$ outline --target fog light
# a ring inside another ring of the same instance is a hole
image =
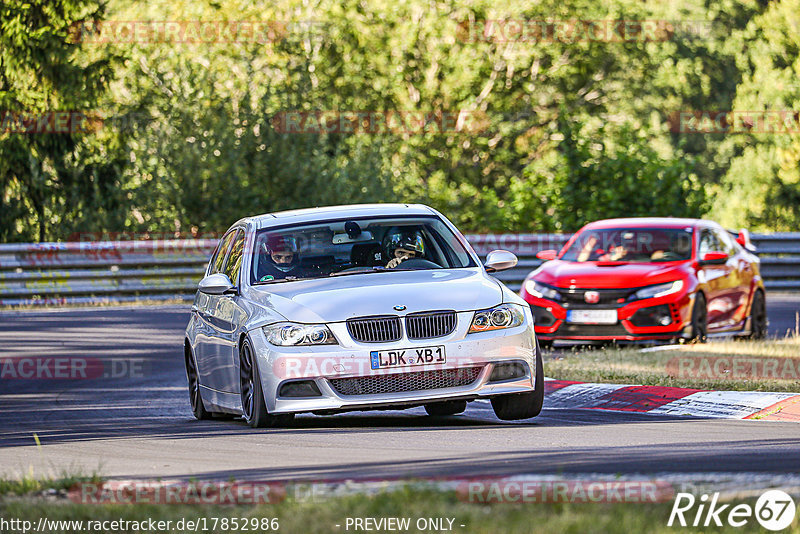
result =
[[[316,383],[312,380],[303,380],[301,381],[294,381],[285,383],[280,387],[278,395],[280,397],[288,397],[292,398],[303,397],[317,397],[322,395]]]
[[[534,323],[539,326],[550,326],[554,324],[556,320],[550,310],[536,306],[530,305],[531,309],[534,319]]]
[[[673,322],[672,315],[669,306],[665,305],[661,305],[652,307],[643,308],[634,313],[630,320],[633,325],[638,327],[657,326],[668,326]]]
[[[509,363],[503,363],[495,364],[492,372],[490,376],[489,382],[498,382],[526,377],[526,366],[520,362],[511,362]]]

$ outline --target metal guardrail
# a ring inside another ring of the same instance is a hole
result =
[[[0,244],[0,306],[26,306],[104,302],[122,302],[138,300],[191,300],[204,268],[217,243],[216,239],[46,243],[36,244]],[[466,237],[482,258],[492,250],[501,248],[514,252],[520,258],[517,267],[497,274],[497,278],[517,292],[525,276],[543,263],[534,256],[540,250],[560,248],[570,236],[566,234],[509,234],[497,235],[473,234]],[[800,291],[800,233],[751,234],[762,262],[761,270],[767,288],[773,290]]]
[[[186,240],[173,240],[45,243],[35,244],[0,244],[0,305],[9,306],[44,305],[103,302],[122,302],[146,299],[155,300],[188,300],[192,298],[204,268],[217,243],[216,239]]]

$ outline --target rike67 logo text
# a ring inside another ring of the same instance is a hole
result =
[[[722,527],[724,523],[734,527],[741,527],[746,525],[754,518],[763,528],[773,531],[780,531],[791,525],[795,517],[796,509],[794,501],[786,492],[779,490],[768,490],[759,497],[754,506],[747,504],[719,504],[719,493],[714,493],[710,498],[706,493],[697,498],[691,493],[677,493],[667,525],[702,527],[716,526]]]

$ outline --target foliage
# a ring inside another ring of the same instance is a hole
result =
[[[754,0],[730,0],[712,5],[696,0],[677,5],[629,0],[545,0],[541,2],[470,0],[459,3],[381,0],[321,0],[314,4],[284,0],[270,2],[159,0],[146,3],[112,0],[106,13],[102,4],[69,0],[25,2],[13,0],[1,8],[0,110],[98,109],[107,118],[104,129],[89,136],[0,134],[0,241],[65,239],[75,231],[220,232],[241,216],[291,208],[355,202],[425,202],[439,209],[465,230],[505,232],[570,231],[595,218],[644,215],[719,216],[725,224],[778,229],[794,225],[798,195],[797,137],[747,140],[670,133],[667,118],[674,111],[749,106],[797,106],[797,0],[763,4]],[[74,22],[104,18],[115,21],[281,21],[270,42],[68,42],[68,30]],[[477,39],[482,21],[513,20],[673,20],[714,22],[705,33],[678,28],[655,41]],[[274,121],[287,111],[464,113],[476,120],[472,128],[380,133],[285,133]],[[756,202],[740,190],[757,187]],[[777,75],[781,84],[764,83]]]
[[[717,200],[712,212],[724,223],[740,226],[751,226],[778,231],[795,231],[800,223],[800,110],[800,13],[800,0],[782,0],[772,3],[765,12],[751,21],[745,29],[737,33],[733,38],[743,52],[739,57],[739,69],[746,74],[737,88],[733,109],[742,112],[765,111],[786,111],[791,125],[788,132],[743,134],[729,140],[726,148],[732,155],[730,168],[716,191]]]
[[[81,132],[28,134],[0,131],[0,240],[26,240],[65,237],[76,230],[89,231],[118,224],[125,209],[119,198],[121,165],[116,152],[116,139],[88,138]],[[0,7],[0,109],[5,117],[7,113],[43,114],[56,111],[88,111],[96,108],[113,74],[113,56],[106,55],[96,58],[81,53],[80,48],[70,41],[70,29],[74,23],[103,16],[104,6],[99,2],[84,2],[76,0],[7,0]]]

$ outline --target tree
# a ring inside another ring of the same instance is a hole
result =
[[[107,57],[89,58],[72,39],[71,31],[75,23],[102,18],[104,7],[100,2],[84,2],[76,0],[6,0],[0,7],[0,106],[5,122],[0,134],[0,240],[41,240],[65,236],[65,230],[93,230],[82,223],[104,226],[114,224],[119,190],[118,155],[113,154],[113,141],[102,146],[80,129],[58,133],[20,132],[20,126],[9,126],[22,116],[55,120],[54,112],[67,112],[74,118],[76,112],[95,112],[113,72],[112,59]]]
[[[800,20],[800,0],[781,0],[771,3],[765,12],[752,20],[746,29],[734,35],[733,40],[741,48],[738,64],[743,74],[742,82],[738,85],[733,110],[740,113],[765,112],[774,119],[781,115],[781,123],[766,127],[756,123],[753,133],[743,133],[729,136],[724,146],[725,152],[731,156],[730,168],[720,185],[712,191],[716,199],[711,213],[723,223],[733,227],[748,226],[767,231],[795,231],[800,223],[800,87],[797,81],[800,73],[800,35],[797,30]]]

